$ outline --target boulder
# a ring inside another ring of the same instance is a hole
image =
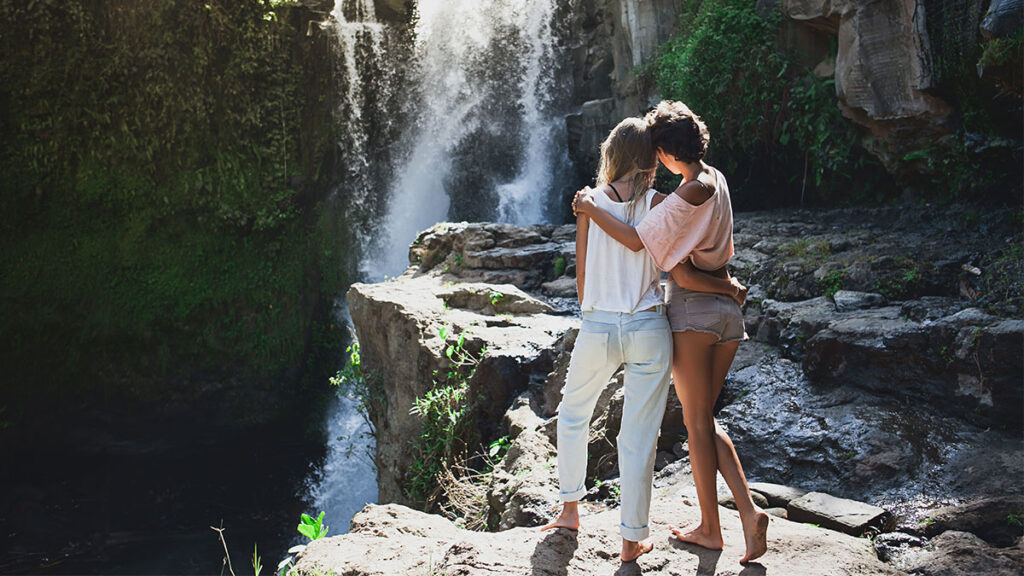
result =
[[[731,492],[727,492],[719,495],[719,504],[724,507],[734,510],[737,509],[735,498]],[[769,502],[765,497],[765,496],[755,491],[751,490],[751,496],[754,504],[761,509],[766,509],[770,507]]]
[[[901,567],[907,562],[907,558],[912,558],[915,550],[919,549],[924,545],[924,541],[919,537],[901,532],[880,533],[872,539],[873,546],[880,560],[891,563],[897,567]]]
[[[788,518],[794,522],[813,523],[829,529],[840,531],[855,536],[859,536],[872,529],[883,530],[893,524],[892,514],[879,507],[818,492],[812,492],[791,501],[787,506]]]
[[[753,482],[748,485],[752,492],[756,492],[762,495],[767,501],[767,506],[775,507],[786,508],[791,501],[799,498],[805,495],[808,491],[783,485],[764,482]]]
[[[972,533],[994,546],[1001,547],[1013,546],[1024,534],[1024,495],[1005,495],[978,499],[954,506],[945,507],[929,512],[924,521],[925,535],[934,536],[949,530]]]
[[[1024,549],[1019,544],[1009,548],[994,548],[976,536],[967,532],[947,531],[929,541],[921,552],[902,564],[909,573],[919,576],[964,576],[991,575],[1017,575],[1024,572]]]
[[[353,284],[347,296],[349,308],[360,343],[363,368],[378,389],[374,396],[380,399],[371,406],[371,418],[377,431],[377,463],[380,500],[407,503],[401,484],[414,455],[409,449],[409,440],[420,436],[420,416],[409,413],[415,399],[424,395],[447,370],[446,348],[464,335],[466,349],[477,355],[487,348],[470,382],[468,396],[481,440],[487,441],[505,434],[500,425],[503,415],[515,398],[529,387],[532,378],[538,380],[553,369],[551,349],[564,332],[577,325],[578,319],[534,311],[551,310],[516,287],[486,287],[472,284],[461,291],[441,269],[419,274],[413,269],[398,278],[377,284]],[[448,234],[447,242],[457,246],[472,243],[518,243],[530,240],[543,241],[543,232],[515,229],[502,236],[503,226],[464,226],[465,236]],[[490,300],[495,288],[508,292],[509,309],[498,317]],[[445,305],[445,297],[467,308]],[[441,241],[436,238],[423,242],[427,245]],[[443,328],[447,330],[445,339],[440,336]]]
[[[519,526],[541,526],[552,518],[552,512],[559,506],[556,457],[555,448],[540,430],[533,428],[525,431],[516,437],[502,461],[495,469],[487,492],[487,500],[491,519],[489,524],[493,529],[504,530]]]
[[[884,304],[885,299],[881,294],[843,290],[839,290],[834,294],[833,298],[837,312],[846,312],[878,307]]]
[[[844,116],[867,129],[870,136],[863,141],[867,149],[882,161],[890,172],[898,173],[904,166],[903,157],[910,152],[924,149],[952,133],[948,118],[953,110],[949,104],[929,91],[938,86],[927,39],[926,13],[915,0],[902,0],[884,3],[822,0],[782,0],[783,14],[790,19],[835,35],[837,47],[834,73],[837,99]]]

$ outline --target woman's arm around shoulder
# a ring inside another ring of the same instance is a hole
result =
[[[674,267],[670,272],[673,281],[680,287],[695,291],[720,294],[728,296],[735,300],[741,307],[744,303],[747,293],[747,288],[734,278],[730,276],[724,267],[713,272],[705,272],[696,268],[688,258]]]
[[[578,191],[574,204],[574,211],[578,214],[582,214],[587,216],[611,237],[631,250],[635,252],[642,250],[644,246],[634,227],[619,220],[608,211],[598,206],[594,200],[594,190],[586,189],[588,191]]]
[[[581,305],[583,300],[586,270],[586,261],[587,243],[589,228],[589,218],[580,212],[577,216],[576,245],[576,280],[577,284],[578,300]]]

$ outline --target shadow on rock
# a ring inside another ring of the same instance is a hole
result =
[[[748,564],[740,571],[739,576],[767,576],[767,571],[766,567],[756,562],[752,562]]]
[[[673,538],[669,538],[669,543],[674,549],[684,551],[698,557],[698,567],[695,576],[715,576],[717,569],[717,564],[722,553],[722,550],[709,550],[696,545],[683,542]]]
[[[531,558],[532,576],[566,576],[568,572],[568,565],[578,547],[577,532],[565,529],[555,529],[538,542]]]

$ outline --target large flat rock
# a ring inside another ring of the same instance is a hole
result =
[[[819,492],[811,492],[790,502],[787,507],[788,517],[791,521],[817,524],[824,528],[840,531],[855,536],[860,536],[872,528],[881,528],[891,521],[891,514],[882,508],[868,504],[838,497]]]
[[[757,563],[745,568],[737,562],[745,551],[738,514],[721,507],[725,549],[717,553],[670,539],[669,524],[687,524],[699,522],[699,509],[693,500],[682,498],[675,487],[655,491],[651,519],[654,550],[633,564],[620,564],[619,510],[607,509],[583,517],[581,531],[542,532],[535,528],[518,528],[496,533],[470,532],[442,519],[395,505],[369,505],[353,519],[351,533],[312,542],[299,557],[296,568],[300,574],[336,573],[349,576],[422,575],[592,576],[598,574],[643,574],[648,576],[768,574],[814,576],[895,575],[899,573],[878,560],[868,540],[781,519],[773,519],[769,527],[769,552]]]

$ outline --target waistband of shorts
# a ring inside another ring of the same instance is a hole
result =
[[[646,309],[631,313],[623,312],[615,312],[599,310],[590,310],[582,312],[582,319],[604,323],[617,323],[623,321],[665,317],[666,313],[666,305],[660,304]]]

